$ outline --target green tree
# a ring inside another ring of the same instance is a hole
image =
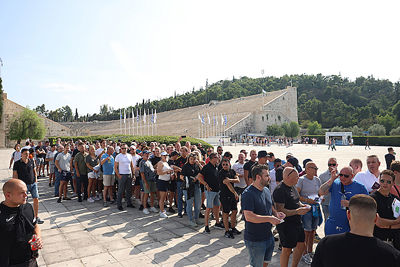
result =
[[[292,122],[288,123],[283,123],[282,126],[281,126],[284,132],[284,135],[287,137],[293,137],[291,138],[298,136],[299,132],[300,132],[300,128],[297,122]]]
[[[351,127],[351,131],[354,136],[361,136],[363,131],[361,130],[363,129],[359,128],[356,124],[355,126]]]
[[[390,135],[393,136],[400,135],[400,126],[396,128],[395,128],[390,131]]]
[[[307,129],[308,129],[307,132],[309,135],[316,135],[323,134],[322,126],[316,121],[312,121],[314,122],[309,123]]]
[[[371,126],[368,129],[370,135],[375,136],[384,136],[386,132],[386,130],[384,126],[379,124],[375,124]]]
[[[45,105],[46,104],[42,104],[42,105],[36,107],[34,110],[35,111],[39,114],[43,116],[47,116],[48,111],[46,110]]]
[[[43,139],[46,133],[46,129],[45,128],[43,119],[39,117],[36,112],[25,108],[24,110],[19,113],[15,114],[9,126],[9,137],[11,140],[28,139],[26,138],[37,139]]]
[[[76,107],[74,119],[76,121],[78,121],[79,118],[78,113],[78,111]]]
[[[283,135],[283,131],[284,133],[283,128],[276,124],[271,125],[267,126],[267,135],[272,136],[279,136]]]
[[[380,124],[384,126],[386,130],[386,134],[390,134],[389,133],[396,125],[396,119],[392,116],[388,114],[384,115],[386,116],[378,116],[377,118],[378,124]]]
[[[393,113],[398,121],[400,121],[400,99],[393,107],[392,112],[393,110]],[[0,85],[1,87],[1,83]]]

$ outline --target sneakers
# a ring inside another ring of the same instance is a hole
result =
[[[163,218],[168,218],[168,214],[167,216],[166,211],[162,212],[160,212],[160,217]]]
[[[77,195],[78,194],[74,193],[73,192],[72,197],[77,197]]]
[[[217,223],[215,223],[214,227],[216,228],[225,229],[223,223],[221,222]]]
[[[150,207],[150,211],[156,213],[159,211],[154,207]]]
[[[45,222],[42,220],[38,217],[36,217],[36,221],[38,224],[42,224]]]
[[[143,211],[144,208],[142,204],[141,206],[140,204],[139,211]]]
[[[226,231],[224,235],[224,237],[232,239],[234,239],[233,233],[230,231]]]
[[[178,213],[178,217],[181,218],[184,216],[180,213]]]
[[[189,221],[189,226],[193,227],[197,227],[198,225],[193,221]]]
[[[108,207],[108,206],[107,202],[103,202],[103,207]]]
[[[82,198],[80,197],[78,197],[78,202],[82,202]]]
[[[168,210],[168,212],[170,212],[172,214],[176,213],[175,212],[175,211],[171,206]]]
[[[232,233],[237,235],[241,234],[241,231],[237,230],[235,227],[231,229],[231,231]]]
[[[144,208],[143,211],[144,214],[148,215],[150,212],[147,208]]]
[[[95,201],[99,201],[100,199],[97,195],[94,199]]]
[[[312,261],[312,259],[309,253],[308,253],[302,256],[302,258],[303,262],[307,264],[307,265],[311,265]]]
[[[87,200],[87,202],[92,203],[96,202],[95,201],[93,198],[89,197]]]
[[[115,200],[112,200],[111,199],[110,204],[115,204]]]
[[[122,206],[118,206],[118,208],[121,212],[122,211],[124,210]]]
[[[210,230],[208,225],[206,226],[205,227],[204,233],[210,234]]]
[[[57,201],[57,203],[61,203],[62,202],[62,198],[60,196]]]

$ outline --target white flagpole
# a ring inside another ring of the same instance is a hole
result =
[[[122,135],[122,113],[120,108],[120,132]]]
[[[147,120],[147,134],[149,137],[149,130],[150,122],[150,117],[149,120]],[[148,108],[148,112],[149,118],[150,116],[150,112]]]
[[[152,122],[151,127],[152,137],[154,134],[153,128],[154,126],[154,111],[152,108]]]

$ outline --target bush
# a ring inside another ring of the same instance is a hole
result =
[[[308,130],[307,129],[307,134],[312,135],[319,135],[324,133],[323,129],[322,128],[321,124],[320,124],[316,121],[312,121],[314,122],[309,123],[307,128]]]
[[[158,142],[161,144],[173,144],[177,142],[180,136],[143,136],[121,135],[96,135],[92,136],[65,136],[49,137],[50,144],[55,144],[58,137],[64,140],[73,140],[74,142],[78,140],[86,140],[92,142],[99,141],[103,139],[107,140],[116,141],[121,140],[121,142],[127,143],[129,146],[133,142]],[[202,140],[190,137],[186,137],[181,140],[181,145],[184,145],[187,140],[192,144],[198,145],[197,144],[201,143],[204,148],[214,147],[206,142]]]
[[[363,130],[356,125],[352,127],[351,126],[350,130],[354,136],[361,136],[363,134]]]
[[[400,126],[396,128],[395,128],[390,131],[390,134],[391,136],[400,135]]]
[[[282,127],[276,124],[268,126],[267,127],[267,135],[270,136],[282,136],[284,131],[283,131]]]
[[[373,136],[384,136],[386,134],[386,130],[384,126],[379,124],[375,124],[371,126],[368,129],[370,135]]]
[[[287,137],[297,137],[299,135],[300,129],[299,124],[296,122],[293,121],[289,123],[291,124],[285,123],[283,123],[282,126],[281,126],[284,132],[284,135]]]

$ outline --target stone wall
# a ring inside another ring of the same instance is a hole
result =
[[[8,139],[9,125],[14,115],[22,111],[23,111],[24,107],[8,99],[7,98],[7,94],[3,92],[3,102],[4,100],[3,109],[2,121],[0,124],[0,148],[8,147],[12,147],[15,142]],[[70,129],[58,123],[39,115],[44,121],[46,132],[46,137],[51,136],[55,136],[59,135],[64,136],[70,136]]]

